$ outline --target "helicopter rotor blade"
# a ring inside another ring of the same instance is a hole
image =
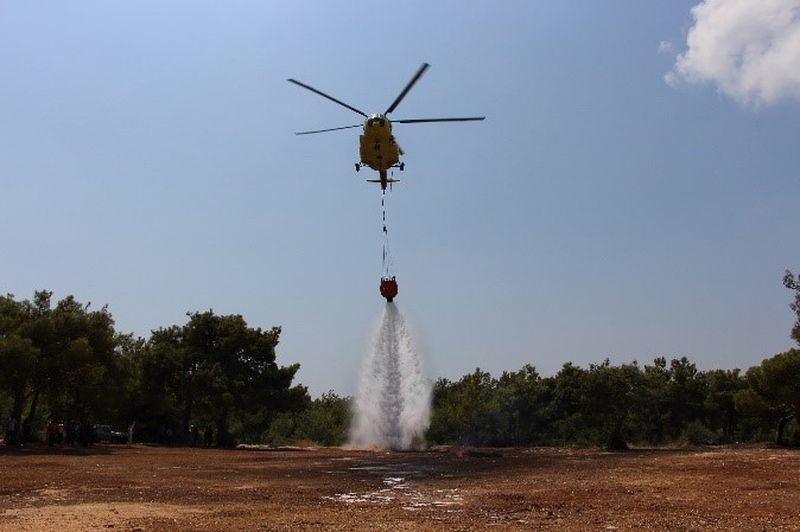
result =
[[[413,77],[394,101],[389,107],[383,115],[387,115],[394,111],[394,110],[404,98],[414,85],[424,73],[430,65],[427,63],[423,63],[422,65]]]
[[[364,124],[354,124],[356,125],[351,125],[333,128],[309,131],[296,132],[295,135],[303,135],[327,132],[340,130],[353,128],[358,127],[362,127]]]
[[[366,113],[343,102],[310,86],[289,77],[288,81],[299,86],[319,95],[336,103],[361,115],[367,117]]]
[[[435,118],[417,119],[413,119],[391,120],[392,123],[419,123],[442,122],[453,122],[476,121],[481,121],[485,119],[484,115],[479,117],[468,117],[446,118]]]

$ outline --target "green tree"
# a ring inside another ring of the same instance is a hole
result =
[[[706,385],[703,375],[698,372],[695,364],[691,362],[684,356],[679,359],[671,359],[668,372],[669,378],[666,392],[669,406],[669,419],[668,434],[672,439],[676,439],[684,433],[690,423],[696,420],[702,420],[704,412],[703,407],[706,395]]]
[[[433,397],[434,408],[427,438],[432,441],[443,442],[457,442],[463,444],[479,445],[494,444],[497,440],[500,432],[498,426],[501,416],[499,401],[495,392],[497,383],[488,372],[476,369],[473,373],[466,375],[453,384],[445,379],[440,379],[435,383]]]
[[[785,287],[795,292],[795,300],[790,304],[790,308],[795,312],[797,318],[791,332],[791,336],[796,342],[800,343],[800,273],[796,278],[791,271],[786,270],[783,281]]]
[[[641,386],[639,392],[639,402],[636,409],[632,414],[637,439],[652,444],[661,444],[668,440],[670,414],[672,408],[668,390],[670,385],[671,374],[665,357],[661,356],[654,359],[653,365],[645,365],[641,374]]]
[[[503,417],[501,426],[504,431],[497,437],[501,443],[516,445],[529,444],[539,441],[543,422],[542,415],[542,404],[544,389],[539,375],[531,364],[527,364],[518,371],[514,372],[503,372],[496,384],[496,390],[499,409]]]
[[[0,298],[0,336],[4,344],[2,351],[8,365],[7,384],[12,391],[13,400],[12,415],[20,421],[27,403],[28,411],[22,423],[23,439],[27,440],[31,435],[31,427],[38,423],[42,401],[46,401],[51,413],[60,416],[68,414],[84,419],[91,415],[110,415],[113,409],[108,398],[110,389],[120,380],[116,370],[115,335],[113,319],[105,307],[97,311],[88,311],[89,305],[82,305],[69,295],[51,307],[52,292],[36,291],[32,300],[17,301],[10,295]]]
[[[734,398],[736,410],[740,417],[738,425],[743,438],[750,441],[756,440],[758,441],[775,440],[775,429],[781,416],[762,396],[755,391],[756,373],[760,372],[760,367],[753,367],[746,372],[745,377],[747,387],[735,393]]]
[[[281,330],[279,326],[268,330],[249,328],[241,315],[217,316],[211,311],[201,313],[193,313],[183,331],[183,347],[190,362],[188,374],[184,365],[184,375],[189,381],[190,391],[184,394],[183,405],[200,402],[203,412],[216,422],[217,444],[223,447],[234,444],[230,429],[232,422],[236,424],[237,432],[249,439],[258,439],[276,412],[287,410],[305,398],[307,392],[304,386],[290,386],[300,364],[282,367],[276,364],[276,348]]]
[[[592,364],[584,380],[583,399],[584,418],[589,426],[597,427],[606,447],[612,450],[627,450],[630,436],[629,417],[640,401],[640,392],[642,379],[640,370],[636,363],[611,366],[607,358],[601,365]]]
[[[284,412],[274,417],[267,432],[264,436],[265,444],[280,445],[305,441],[312,442],[326,446],[336,446],[341,445],[345,442],[350,420],[350,399],[341,397],[330,391],[313,400],[309,400],[301,410],[293,412]]]
[[[792,349],[786,352],[778,354],[763,361],[760,366],[751,369],[748,373],[748,381],[754,393],[758,395],[766,406],[778,417],[778,423],[776,429],[776,442],[779,446],[784,444],[784,432],[787,425],[792,419],[800,419],[800,349]]]
[[[598,438],[588,435],[586,429],[584,392],[587,375],[586,370],[569,362],[564,364],[557,374],[546,382],[551,391],[550,395],[551,399],[547,413],[551,424],[550,441],[557,444],[566,442],[593,443]]]
[[[36,308],[30,301],[16,301],[12,294],[0,297],[0,365],[3,369],[0,381],[11,398],[11,417],[22,423],[25,405],[32,396],[41,377],[41,352],[31,337],[31,325],[36,317]]]
[[[130,334],[122,334],[118,333],[115,337],[115,381],[110,384],[107,402],[111,415],[107,420],[123,428],[128,426],[132,422],[137,422],[143,412],[138,408],[143,398],[151,393],[151,387],[144,387],[144,382],[141,378],[140,363],[146,348],[145,340]]]
[[[39,354],[38,349],[34,347],[30,339],[12,333],[7,335],[0,336],[0,366],[3,370],[0,374],[0,384],[9,391],[13,401],[12,405],[11,416],[17,420],[21,419],[31,377],[35,370]]]
[[[44,290],[35,292],[32,301],[25,300],[20,303],[25,310],[25,321],[19,324],[18,332],[31,340],[39,354],[29,380],[30,390],[30,400],[28,414],[22,422],[22,439],[26,441],[31,438],[31,427],[37,415],[38,409],[43,392],[47,391],[49,386],[58,375],[58,369],[56,365],[58,358],[58,353],[54,345],[55,339],[51,317],[50,318],[52,292]]]
[[[331,390],[311,402],[309,406],[301,413],[296,436],[300,439],[305,439],[319,443],[326,446],[342,445],[346,439],[350,418],[350,399],[340,397]]]
[[[70,296],[58,302],[50,315],[55,328],[57,356],[47,387],[48,394],[53,397],[52,406],[59,405],[70,415],[86,421],[103,419],[113,416],[111,396],[118,384],[120,378],[116,348],[116,336],[113,319],[106,306],[96,311],[88,311],[89,305],[81,305]]]
[[[707,394],[704,404],[706,426],[712,430],[722,432],[721,441],[728,442],[734,441],[739,423],[740,413],[736,406],[735,396],[739,392],[747,388],[747,382],[740,374],[740,369],[728,370],[717,369],[705,372],[704,377],[707,384]]]

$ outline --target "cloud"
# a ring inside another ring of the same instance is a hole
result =
[[[664,75],[665,82],[670,85],[712,83],[722,92],[742,104],[767,105],[786,99],[800,100],[800,0],[703,0],[691,10],[695,22],[687,34],[687,50],[678,56],[672,71]]]
[[[674,52],[674,44],[670,41],[660,41],[658,45],[658,54],[670,54]]]

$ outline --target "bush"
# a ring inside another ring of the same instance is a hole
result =
[[[327,392],[317,399],[313,400],[305,410],[299,412],[283,413],[276,416],[262,438],[265,444],[274,445],[298,444],[298,442],[304,442],[306,446],[311,442],[325,446],[338,446],[344,443],[349,425],[350,415],[349,398],[342,398],[331,392]]]
[[[719,437],[718,435],[699,420],[694,420],[687,427],[685,434],[686,439],[692,444],[697,445],[712,445],[718,443]]]

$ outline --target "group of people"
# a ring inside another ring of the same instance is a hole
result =
[[[184,442],[179,439],[176,443],[174,432],[171,428],[163,426],[158,427],[157,440],[159,444],[171,445],[175,443],[188,445],[192,447],[213,447],[213,440],[214,430],[212,426],[208,424],[202,431],[197,425],[190,425],[188,436]]]
[[[31,440],[32,436],[32,432],[30,418],[21,423],[17,416],[12,415],[0,421],[0,427],[4,432],[4,436],[3,441],[6,446],[19,446]]]
[[[132,445],[135,423],[131,423],[128,428],[127,433],[114,431],[107,425],[98,426],[87,421],[70,420],[66,422],[57,418],[52,418],[45,424],[45,433],[47,445],[51,447],[58,445],[80,445],[84,447],[90,446],[99,441],[111,441],[123,443],[127,440],[128,445]],[[170,445],[177,443],[197,447],[212,447],[214,442],[214,430],[212,425],[207,425],[202,431],[197,425],[191,425],[186,440],[180,438],[176,440],[174,431],[166,425],[160,425],[157,432],[157,442],[161,444]],[[12,416],[4,420],[0,420],[0,426],[5,432],[4,442],[6,446],[17,446],[31,440],[29,431],[24,431],[27,435],[23,435],[22,424]],[[98,428],[105,430],[98,434]],[[109,431],[113,437],[107,438]]]
[[[63,420],[52,419],[47,423],[46,430],[46,437],[48,446],[60,445],[64,443],[68,445],[72,445],[79,444],[84,447],[92,445],[96,442],[96,426],[86,421],[80,423],[75,420],[71,420],[65,424]]]
[[[98,434],[98,426],[88,421],[80,422],[74,419],[67,422],[57,418],[51,418],[45,425],[44,433],[47,444],[51,447],[58,445],[80,445],[86,448],[103,439]],[[4,430],[4,442],[6,446],[19,446],[30,441],[39,440],[30,432],[30,427],[26,428],[12,415],[0,425]],[[134,424],[129,427],[128,441],[130,445],[132,438],[132,431]],[[120,437],[113,440],[121,442],[125,439],[123,433],[117,433]]]

